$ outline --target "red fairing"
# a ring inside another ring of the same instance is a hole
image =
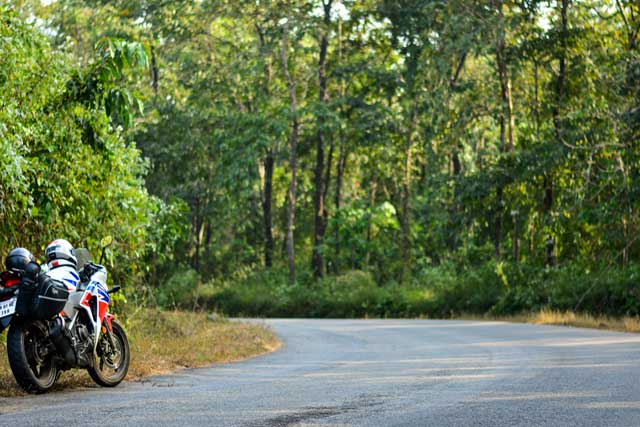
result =
[[[106,312],[108,307],[108,303],[104,301],[100,300],[98,302],[98,318],[101,319],[101,320],[105,318]]]
[[[90,308],[90,306],[89,302],[92,296],[93,295],[89,292],[85,292],[82,299],[80,303],[80,305]]]

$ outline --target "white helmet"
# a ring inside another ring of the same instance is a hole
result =
[[[72,264],[75,269],[77,265],[77,260],[73,246],[66,240],[62,239],[56,239],[49,244],[45,250],[45,258],[47,263],[51,263],[53,267],[60,265],[67,265]]]

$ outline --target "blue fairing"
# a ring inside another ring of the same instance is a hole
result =
[[[98,294],[102,300],[108,303],[110,302],[110,297],[108,293],[102,287],[98,287]]]

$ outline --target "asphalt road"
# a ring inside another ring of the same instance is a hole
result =
[[[0,426],[268,426],[630,426],[640,426],[640,335],[548,326],[465,321],[349,320],[268,320],[268,324],[282,337],[285,345],[279,352],[238,363],[184,371],[138,383],[126,383],[114,389],[88,389],[15,399],[0,399]]]

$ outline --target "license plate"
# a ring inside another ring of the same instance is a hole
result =
[[[0,318],[3,317],[14,314],[15,313],[17,297],[13,297],[12,299],[6,301],[0,302]]]

